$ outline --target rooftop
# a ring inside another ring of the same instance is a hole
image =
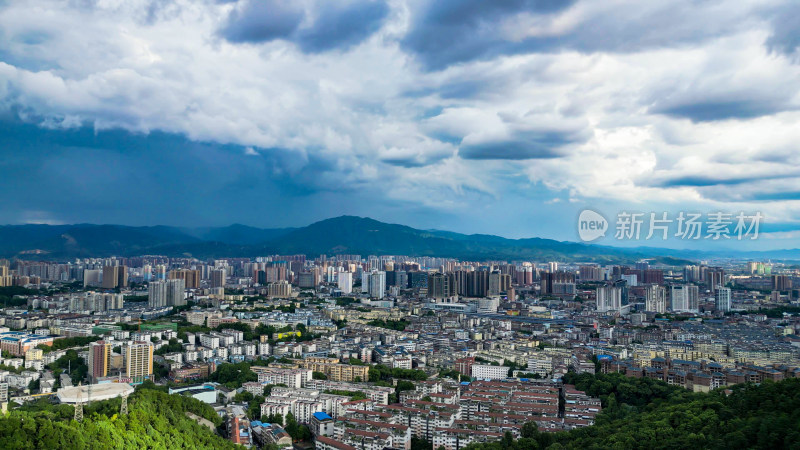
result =
[[[57,396],[61,403],[77,403],[78,401],[85,402],[89,400],[93,401],[110,399],[115,397],[128,396],[134,392],[134,388],[125,383],[104,383],[100,384],[69,387],[58,389]]]

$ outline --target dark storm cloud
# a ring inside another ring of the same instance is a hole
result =
[[[648,185],[659,187],[683,187],[681,186],[696,187],[732,186],[763,181],[795,178],[800,174],[796,173],[788,174],[772,174],[745,176],[729,176],[729,177],[709,175],[701,175],[679,176],[664,178],[650,182]]]
[[[497,54],[517,52],[520,45],[506,41],[500,34],[496,26],[500,21],[523,12],[537,13],[550,13],[565,9],[575,2],[571,0],[498,0],[494,1],[472,0],[439,0],[418,3],[419,7],[412,11],[412,21],[409,32],[402,41],[402,46],[416,54],[428,68],[441,69],[453,63],[479,59]]]
[[[462,143],[459,150],[459,155],[465,159],[492,159],[515,160],[552,158],[563,156],[562,147],[572,143],[584,142],[586,138],[585,134],[578,132],[566,131],[526,131],[517,133],[507,139],[491,140],[473,143]]]
[[[173,225],[249,223],[258,225],[276,223],[277,218],[265,214],[266,209],[295,214],[300,224],[326,216],[331,198],[325,198],[310,180],[320,175],[322,163],[298,164],[299,157],[293,151],[277,149],[263,150],[259,156],[246,155],[242,146],[192,142],[181,136],[159,132],[146,135],[117,130],[97,132],[87,127],[69,130],[49,130],[2,116],[0,120],[0,164],[0,191],[19,193],[0,205],[0,224],[24,221],[26,211],[44,212],[47,218],[69,223],[81,222],[139,224],[167,223]],[[307,213],[294,205],[304,202],[311,208]]]
[[[662,182],[653,183],[653,185],[661,187],[678,187],[683,186],[700,187],[704,187],[722,185],[735,185],[759,180],[763,178],[757,177],[721,178],[717,178],[710,176],[683,176],[660,181]]]
[[[515,0],[493,1],[471,0],[417,1],[411,9],[411,23],[409,31],[401,43],[403,48],[413,53],[427,70],[440,70],[454,64],[478,60],[488,60],[499,56],[528,53],[556,52],[564,49],[585,52],[633,52],[651,48],[671,48],[721,36],[732,31],[747,29],[748,16],[738,11],[721,9],[716,2],[700,1],[676,3],[660,1],[640,2],[614,9],[600,2],[582,2],[582,13],[575,17],[580,21],[566,29],[555,27],[547,32],[526,36],[525,18],[533,18],[537,27],[548,28],[558,16],[579,2],[575,0]],[[720,20],[710,21],[703,19],[708,16],[716,16]],[[515,37],[515,32],[523,33]]]
[[[387,164],[400,167],[407,168],[411,168],[424,167],[430,163],[427,161],[421,161],[415,158],[411,157],[403,158],[400,157],[396,158],[384,158],[380,160]]]
[[[779,201],[796,200],[800,200],[800,191],[785,191],[781,192],[769,192],[753,193],[745,196],[745,200],[756,201]]]
[[[773,11],[771,20],[772,32],[766,42],[767,47],[772,51],[779,52],[789,56],[800,58],[800,3],[795,2],[784,7]]]
[[[303,19],[304,13],[302,6],[290,0],[263,0],[259,1],[246,1],[236,7],[231,13],[221,33],[230,42],[263,42],[278,39],[284,39],[289,37],[299,25]]]
[[[769,115],[792,109],[785,98],[781,100],[765,98],[708,100],[700,98],[693,102],[680,103],[653,107],[648,112],[682,118],[686,118],[696,122],[701,122],[734,119],[746,119]]]
[[[380,28],[389,11],[388,5],[382,0],[362,0],[346,2],[319,2],[318,7],[310,18],[300,3],[287,0],[274,0],[262,1],[250,0],[238,5],[231,13],[221,33],[228,41],[256,43],[282,39],[294,42],[305,52],[313,53],[348,47],[358,44]]]
[[[305,52],[320,52],[342,47],[348,47],[359,43],[378,30],[389,11],[388,5],[382,1],[362,1],[338,6],[335,2],[322,2],[317,17],[311,27],[298,32],[296,40]]]

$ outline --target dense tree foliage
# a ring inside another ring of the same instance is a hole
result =
[[[565,375],[563,379],[564,383],[574,385],[577,389],[585,392],[591,396],[600,398],[605,409],[609,404],[609,397],[613,394],[615,401],[628,407],[642,408],[655,401],[669,398],[678,399],[693,396],[691,392],[681,387],[669,385],[663,382],[646,378],[637,378],[627,377],[618,373],[593,375],[588,373],[578,374],[570,372]]]
[[[175,338],[173,338],[168,341],[167,345],[160,347],[154,351],[154,354],[159,355],[163,355],[168,353],[181,352],[183,351],[183,346],[179,340]]]
[[[404,331],[406,327],[410,322],[404,319],[396,320],[391,320],[375,319],[368,322],[367,325],[395,330],[398,331]]]
[[[52,371],[57,381],[62,373],[67,372],[74,384],[84,380],[88,372],[88,367],[83,358],[79,357],[77,351],[73,350],[68,350],[63,356],[47,366]]]
[[[284,429],[292,438],[295,442],[307,440],[311,438],[311,433],[309,429],[304,425],[298,423],[294,415],[290,411],[285,418],[285,425]]]
[[[260,421],[266,424],[278,424],[282,426],[283,426],[284,418],[281,414],[274,414],[270,415],[262,415],[260,419]]]
[[[355,298],[351,297],[340,297],[335,299],[336,305],[339,306],[347,306],[357,302],[359,301]]]
[[[727,312],[726,315],[732,315],[739,314],[743,315],[754,314],[764,314],[770,318],[775,318],[779,319],[784,317],[784,313],[789,314],[800,314],[800,307],[794,306],[785,305],[772,308],[764,308],[756,310],[742,311],[735,311]],[[769,294],[770,290],[765,293]]]
[[[19,286],[9,286],[5,287],[0,287],[0,303],[4,307],[22,307],[27,306],[27,299],[23,297],[14,297],[17,296],[21,296],[34,295],[40,292],[37,290],[29,289]]]
[[[399,380],[396,385],[396,390],[395,388],[396,393],[399,399],[399,396],[400,392],[405,391],[411,391],[415,390],[415,386],[413,382],[403,380]]]
[[[756,448],[771,449],[796,448],[800,438],[800,379],[791,379],[776,383],[767,381],[759,385],[739,385],[706,393],[694,393],[656,380],[627,378],[618,374],[608,375],[568,374],[565,380],[602,398],[604,409],[593,426],[560,433],[539,432],[533,424],[523,426],[520,439],[514,440],[507,437],[496,443],[468,445],[465,450],[601,449],[667,449],[696,448],[701,449]]]
[[[258,375],[250,369],[251,365],[246,362],[231,364],[222,364],[218,366],[216,371],[212,373],[210,377],[211,381],[219,382],[230,389],[236,389],[242,386],[242,383],[258,381]]]
[[[367,399],[368,397],[364,392],[358,391],[352,391],[333,389],[329,389],[324,391],[325,393],[330,394],[336,395],[345,396],[349,397],[351,401]]]
[[[187,411],[209,420],[218,426],[222,421],[209,406],[192,398],[178,395],[171,395],[145,388],[141,388],[128,399],[130,414],[119,416],[120,398],[95,403],[85,406],[83,422],[78,423],[73,420],[73,407],[69,405],[52,405],[46,401],[40,401],[12,411],[0,419],[0,434],[3,438],[2,447],[8,449],[78,449],[173,448],[234,449],[234,445],[218,436],[186,415]]]
[[[54,340],[52,347],[44,344],[39,345],[36,347],[42,349],[45,354],[52,351],[76,347],[81,347],[89,345],[91,343],[102,339],[102,336],[80,336],[78,337],[74,337],[62,338]]]
[[[269,384],[264,386],[263,393],[264,396],[267,397],[271,395],[271,392],[274,387],[288,387],[287,385],[282,383],[277,383],[279,384]]]
[[[462,381],[470,381],[471,377],[461,374],[458,370],[452,369],[441,369],[438,375],[439,378],[449,378],[455,380],[459,380],[459,376]]]
[[[411,450],[431,450],[433,447],[433,443],[425,439],[412,436],[411,443]]]

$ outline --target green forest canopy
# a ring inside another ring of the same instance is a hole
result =
[[[778,383],[767,381],[759,385],[750,384],[733,386],[726,389],[719,389],[709,393],[696,393],[658,381],[625,377],[621,374],[597,375],[568,373],[564,381],[590,394],[601,398],[604,408],[593,426],[557,433],[539,432],[534,425],[523,428],[522,438],[515,440],[509,434],[500,442],[468,445],[464,450],[605,449],[730,449],[758,448],[769,449],[797,448],[800,438],[800,379],[789,379]]]
[[[598,375],[569,373],[564,381],[600,398],[604,407],[594,426],[558,433],[539,432],[534,423],[525,424],[520,440],[507,435],[499,442],[468,445],[466,450],[602,449],[760,448],[769,449],[796,448],[800,438],[800,379],[791,379],[776,383],[767,381],[759,385],[739,385],[706,393],[696,393],[655,380],[629,378],[620,374]],[[189,397],[165,394],[146,382],[129,398],[130,415],[118,416],[121,399],[93,403],[85,407],[84,422],[73,422],[73,407],[69,405],[54,405],[43,399],[18,407],[0,419],[0,435],[4,437],[3,448],[16,449],[57,448],[73,449],[150,448],[235,448],[232,444],[187,417],[185,413],[190,412],[207,419],[219,426],[222,420],[210,406]]]
[[[13,410],[4,417],[0,417],[0,434],[3,438],[3,449],[107,449],[154,448],[235,449],[234,445],[188,417],[185,413],[190,412],[202,417],[219,426],[222,420],[211,407],[195,399],[179,395],[172,395],[146,388],[140,388],[128,399],[130,414],[119,416],[121,398],[93,403],[85,407],[83,422],[72,421],[74,412],[72,405],[52,405],[45,398]]]

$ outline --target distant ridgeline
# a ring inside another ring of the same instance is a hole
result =
[[[0,225],[0,257],[33,260],[64,261],[79,257],[159,255],[174,257],[251,257],[275,254],[333,255],[338,254],[380,254],[448,257],[464,259],[487,259],[556,261],[571,260],[617,263],[632,262],[645,258],[671,265],[685,265],[698,254],[664,249],[629,249],[537,238],[511,239],[489,235],[469,235],[437,230],[422,230],[401,225],[384,223],[368,218],[343,216],[321,221],[302,228],[262,229],[240,225],[218,228],[182,228],[161,226],[135,227],[116,225]]]
[[[0,417],[0,447],[7,449],[139,449],[148,448],[177,449],[181,448],[192,449],[233,449],[238,447],[186,416],[190,412],[206,419],[219,426],[222,420],[211,407],[193,398],[177,395],[171,395],[152,389],[138,389],[128,400],[130,414],[120,415],[121,398],[91,403],[84,407],[84,419],[80,422],[74,421],[73,405],[53,405],[45,398],[13,409],[4,417]]]

